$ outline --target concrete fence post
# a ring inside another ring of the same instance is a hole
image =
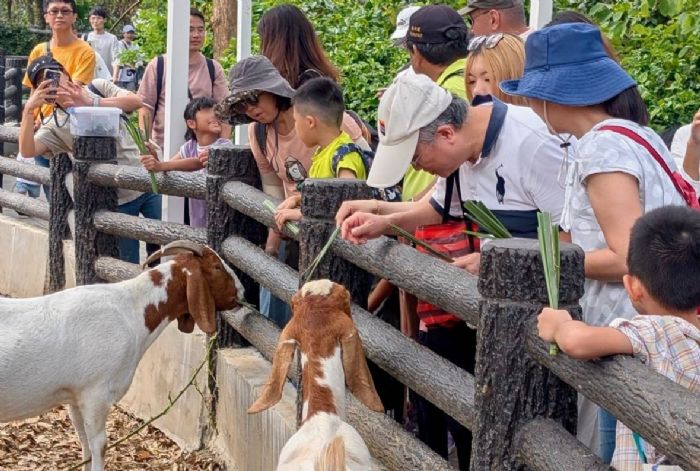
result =
[[[232,235],[240,236],[257,245],[264,243],[267,233],[267,228],[255,220],[233,209],[223,200],[222,191],[225,184],[230,181],[239,181],[259,189],[261,188],[261,181],[256,162],[249,148],[241,146],[224,145],[210,147],[209,158],[207,167],[208,243],[213,249],[219,252],[225,239]],[[255,306],[259,305],[259,284],[251,277],[241,270],[233,268],[245,289],[245,297],[247,302]],[[218,347],[225,347],[241,343],[241,339],[223,318],[219,317],[217,321],[218,327]]]
[[[98,257],[103,256],[118,257],[118,239],[114,236],[98,232],[94,224],[94,216],[97,211],[102,210],[116,211],[118,202],[116,188],[101,187],[88,182],[88,171],[93,163],[117,163],[116,156],[116,139],[109,137],[75,137],[74,142],[74,156],[73,171],[74,191],[75,225],[76,281],[78,285],[90,284],[99,281],[95,268],[95,263]]]
[[[543,270],[537,240],[506,239],[494,241],[484,246],[481,253],[481,264],[478,288],[483,298],[480,305],[480,319],[478,329],[475,406],[476,415],[471,469],[522,470],[527,467],[518,461],[512,443],[518,429],[534,418],[553,419],[574,435],[576,429],[577,393],[547,369],[533,361],[526,351],[527,331],[536,328],[536,317],[543,306],[548,304]],[[577,303],[583,292],[584,274],[582,249],[569,244],[561,244],[560,307],[567,309],[580,318],[580,308]]]
[[[71,237],[68,222],[68,216],[73,207],[73,202],[66,186],[66,178],[72,171],[72,162],[67,154],[59,154],[50,159],[51,185],[51,195],[49,209],[49,292],[55,292],[61,290],[65,287],[65,263],[63,247],[63,241]]]
[[[302,202],[301,206],[303,218],[300,224],[299,240],[300,244],[300,261],[299,265],[300,285],[304,282],[301,277],[306,269],[313,261],[321,250],[336,227],[335,216],[342,202],[348,200],[372,199],[372,191],[364,181],[345,179],[306,179],[302,186]],[[312,275],[310,279],[320,279],[327,278],[346,287],[350,293],[354,302],[363,308],[367,308],[367,299],[371,286],[371,279],[369,274],[348,261],[336,256],[330,250]]]

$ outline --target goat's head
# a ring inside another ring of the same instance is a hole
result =
[[[373,383],[365,358],[360,337],[351,317],[351,300],[349,292],[342,286],[327,280],[317,280],[305,284],[292,298],[292,318],[280,335],[269,379],[260,397],[249,409],[248,413],[256,413],[271,407],[281,399],[283,386],[297,346],[307,358],[307,364],[304,368],[304,375],[319,368],[321,360],[331,357],[340,345],[345,382],[353,394],[370,409],[381,412],[384,410]],[[316,384],[316,378],[305,378],[305,384]],[[304,391],[305,397],[309,392],[305,387]]]
[[[184,289],[186,296],[187,312],[177,313],[178,327],[182,332],[189,333],[193,331],[195,324],[204,332],[210,334],[216,331],[216,311],[231,309],[236,306],[238,300],[243,299],[243,288],[238,278],[217,253],[207,246],[204,246],[187,241],[175,241],[163,247],[158,251],[154,253],[144,262],[144,266],[157,259],[167,256],[176,255],[175,262],[172,267],[173,275],[181,274],[182,283],[175,283],[170,289],[181,291]]]

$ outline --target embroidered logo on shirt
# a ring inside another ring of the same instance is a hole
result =
[[[306,170],[303,166],[297,159],[292,156],[288,156],[285,161],[285,166],[287,178],[292,181],[298,184],[302,182],[306,179],[308,175]]]
[[[505,190],[505,178],[499,173],[499,169],[503,167],[501,164],[495,171],[497,179],[496,188],[496,193],[499,204],[504,204]]]

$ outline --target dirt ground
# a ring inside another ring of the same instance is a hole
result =
[[[0,471],[32,471],[67,470],[81,461],[80,443],[70,421],[67,409],[60,407],[38,417],[19,422],[0,424]],[[218,463],[213,455],[206,451],[191,453],[183,453],[175,443],[154,427],[148,427],[137,435],[113,449],[107,450],[105,471],[140,470],[199,471],[222,471],[226,469]],[[143,423],[115,407],[109,415],[107,424],[108,444],[114,442]]]

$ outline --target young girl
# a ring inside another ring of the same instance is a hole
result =
[[[215,116],[213,107],[217,103],[210,98],[202,97],[193,99],[187,106],[184,113],[184,117],[188,129],[185,135],[186,142],[181,146],[178,153],[168,161],[162,162],[158,159],[156,149],[150,144],[151,154],[141,156],[141,161],[146,170],[157,172],[172,171],[205,171],[208,158],[209,147],[214,144],[226,144],[232,142],[228,139],[221,138],[222,128],[220,122]],[[190,198],[189,203],[190,225],[194,227],[207,227],[207,208],[206,201]]]

